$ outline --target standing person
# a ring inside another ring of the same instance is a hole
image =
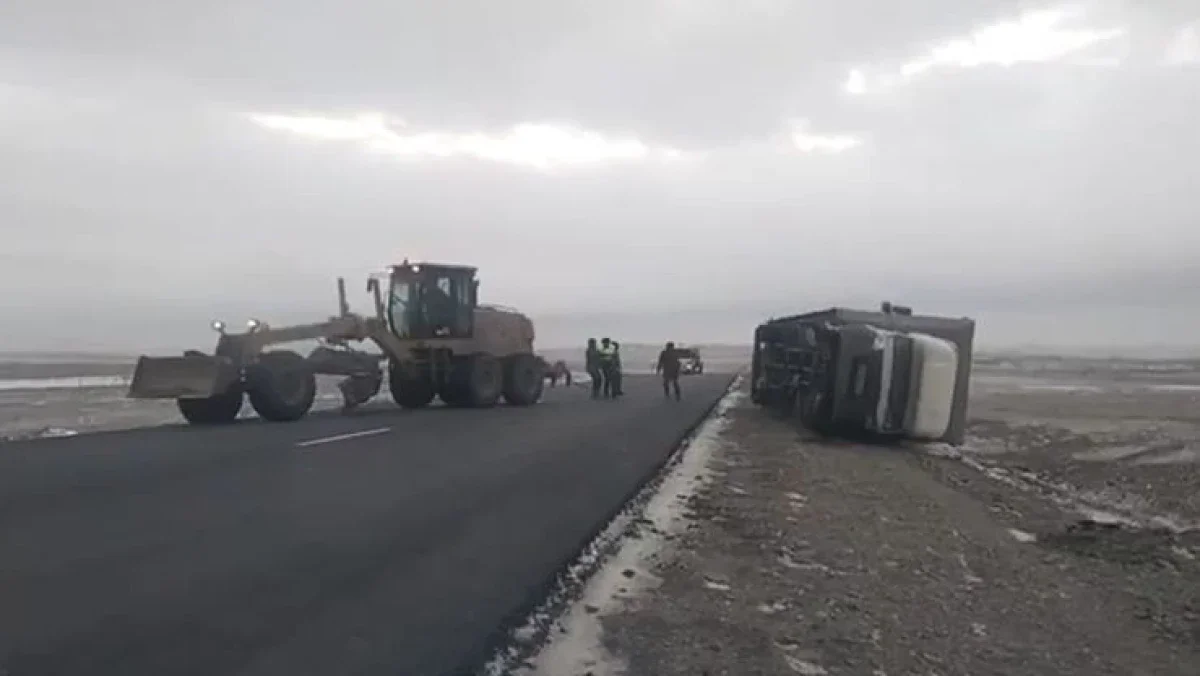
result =
[[[585,363],[587,372],[591,380],[592,398],[599,398],[604,383],[604,379],[599,348],[595,338],[589,338],[587,342]]]
[[[612,341],[613,353],[612,361],[613,365],[612,372],[612,377],[613,381],[612,388],[612,393],[613,397],[618,397],[623,396],[623,391],[622,387],[623,375],[620,351],[620,345],[617,341]]]
[[[670,390],[673,389],[676,401],[681,400],[681,390],[679,381],[681,366],[678,353],[673,342],[667,342],[664,349],[660,353],[655,370],[656,374],[661,373],[663,380],[663,387],[664,397],[670,397]]]
[[[601,339],[598,351],[601,369],[604,379],[602,390],[604,398],[613,398],[613,392],[615,351],[610,338],[605,337]]]

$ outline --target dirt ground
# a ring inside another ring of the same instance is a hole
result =
[[[742,402],[726,412],[725,426],[707,460],[710,477],[687,497],[683,525],[675,533],[650,519],[640,537],[659,544],[643,547],[644,568],[628,564],[624,575],[639,591],[588,602],[584,612],[598,618],[600,651],[555,674],[715,675],[790,674],[932,675],[1038,674],[1117,675],[1200,674],[1200,533],[1189,525],[1200,520],[1200,473],[1195,458],[1200,438],[1200,410],[1193,375],[1132,377],[1078,370],[1014,374],[982,370],[973,383],[971,435],[964,447],[885,448],[821,441]]]

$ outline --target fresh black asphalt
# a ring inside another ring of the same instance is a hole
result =
[[[174,426],[0,445],[0,674],[7,676],[433,675],[467,673],[479,666],[501,639],[500,629],[538,602],[555,575],[654,471],[727,389],[730,375],[685,377],[685,401],[666,401],[652,376],[627,376],[622,401],[592,401],[583,388],[549,388],[542,404],[524,409],[401,411],[390,407],[351,416],[319,414],[291,424],[252,422],[211,429]]]

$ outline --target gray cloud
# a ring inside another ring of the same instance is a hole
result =
[[[1171,38],[1199,13],[1188,3],[1086,2],[1072,29],[1124,29],[1125,35],[1056,62],[935,68],[899,86],[856,96],[842,88],[852,67],[893,73],[937,46],[1031,7],[1015,0],[809,3],[642,0],[592,2],[209,2],[189,6],[133,0],[102,8],[50,0],[0,8],[0,213],[7,235],[0,257],[0,282],[23,291],[0,300],[12,347],[76,347],[80,339],[55,329],[61,312],[89,313],[90,346],[135,350],[147,337],[126,335],[129,326],[158,323],[156,346],[206,340],[209,315],[302,318],[332,310],[332,282],[407,255],[468,261],[482,267],[485,294],[543,316],[546,341],[573,341],[602,325],[620,325],[625,335],[682,331],[714,338],[742,335],[757,316],[839,302],[873,304],[886,295],[925,309],[992,317],[980,332],[1000,342],[1167,342],[1180,328],[1179,308],[1200,300],[1199,168],[1200,66],[1162,66]],[[560,124],[703,154],[678,163],[623,161],[544,171],[465,157],[405,158],[372,151],[360,141],[317,141],[259,127],[248,112],[342,118],[373,110],[405,121],[399,133],[503,133],[520,123]],[[802,153],[787,145],[789,124],[806,119],[812,133],[856,135],[863,145],[841,154]],[[1108,321],[1111,306],[1162,326],[1158,334]],[[1066,309],[1080,322],[1075,332],[1049,320]]]

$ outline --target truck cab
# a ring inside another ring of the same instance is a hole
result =
[[[912,315],[910,310],[885,303],[879,313],[838,308],[771,320],[756,328],[751,380],[751,397],[755,402],[783,416],[794,417],[811,429],[827,434],[963,443],[974,323],[971,319]]]
[[[860,430],[875,435],[923,440],[940,440],[949,428],[954,400],[958,358],[957,348],[948,341],[921,333],[888,330],[866,325],[850,325],[841,328],[833,375],[830,380],[832,405],[829,422],[840,428]]]

